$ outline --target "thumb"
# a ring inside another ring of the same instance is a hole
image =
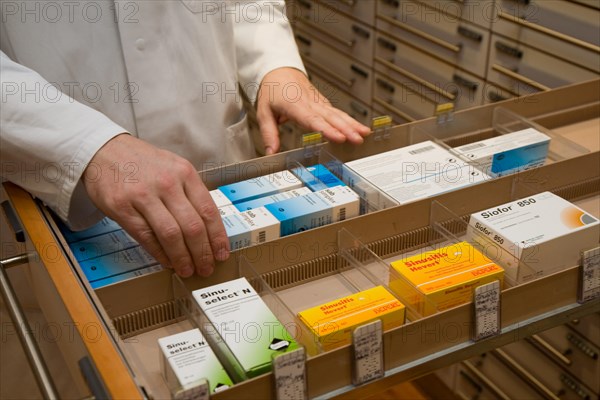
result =
[[[259,127],[261,134],[266,155],[270,155],[275,153],[279,151],[280,145],[279,132],[278,128],[278,124],[273,113],[269,110],[257,116]]]

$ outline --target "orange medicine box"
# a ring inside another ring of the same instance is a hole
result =
[[[327,351],[350,343],[352,330],[361,325],[378,319],[382,320],[384,331],[404,324],[405,315],[405,306],[383,286],[378,286],[299,312],[298,314],[303,323],[309,327],[324,350]]]
[[[473,288],[499,279],[502,287],[504,270],[481,253],[467,242],[460,242],[455,244],[396,261],[391,263],[392,270],[389,287],[410,305],[412,305],[420,315],[425,316],[471,301]]]

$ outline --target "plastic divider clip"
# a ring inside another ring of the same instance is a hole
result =
[[[389,139],[390,135],[390,129],[392,125],[393,119],[388,115],[381,116],[375,117],[372,120],[373,138],[375,141],[379,141]]]

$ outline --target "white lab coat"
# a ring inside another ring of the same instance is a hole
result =
[[[239,86],[254,102],[259,84],[266,73],[278,67],[289,66],[304,70],[284,11],[284,1],[140,0],[104,0],[71,2],[28,2],[0,1],[1,79],[2,83],[1,134],[2,177],[17,183],[45,202],[75,229],[84,227],[100,216],[83,189],[80,178],[89,161],[100,147],[117,134],[129,132],[151,143],[174,152],[190,160],[199,170],[245,159],[254,156],[254,146],[248,132]]]

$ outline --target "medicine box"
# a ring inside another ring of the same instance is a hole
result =
[[[303,183],[306,186],[313,191],[317,191],[336,186],[343,186],[347,185],[322,164],[317,164],[304,168],[299,167],[291,170]]]
[[[431,141],[423,142],[356,160],[347,162],[344,179],[348,181],[359,181],[365,179],[398,202],[402,204],[433,196],[448,191],[457,189],[489,179],[489,177],[460,159],[441,146]]]
[[[252,200],[261,197],[267,196],[289,190],[295,189],[303,186],[301,181],[290,171],[286,170],[222,186],[218,188],[231,202],[235,204],[240,202]]]
[[[598,246],[600,239],[600,225],[597,219],[583,210],[551,192],[544,192],[475,213],[470,216],[467,232],[468,239],[489,247],[489,243],[485,238],[499,247],[495,256],[504,267],[514,269],[524,264],[529,267],[536,276],[541,276],[580,264],[581,252]],[[492,251],[488,251],[491,257]]]
[[[130,248],[138,246],[138,243],[128,234],[123,230],[121,229],[116,231],[110,232],[78,241],[69,243],[69,246],[76,259],[80,262],[113,253]]]
[[[229,215],[222,218],[225,229],[230,242],[230,249],[235,250],[253,245],[262,243],[276,239],[280,237],[280,221],[275,217],[264,207],[260,207],[255,209]]]
[[[195,398],[201,393],[195,393],[194,388],[205,378],[208,382],[210,393],[214,393],[225,389],[233,385],[233,383],[198,328],[158,339],[158,344],[161,351],[160,363],[163,376],[173,396],[184,390],[186,398]]]
[[[460,242],[448,246],[420,253],[416,255],[392,262],[389,286],[400,298],[412,306],[420,315],[425,316],[471,301],[474,287],[497,280],[503,281],[503,269],[498,265],[489,259],[467,242]]]
[[[56,222],[62,233],[67,243],[82,240],[118,230],[122,229],[116,222],[109,218],[107,216],[91,227],[84,230],[78,231],[73,231],[68,228],[62,221],[55,217]]]
[[[232,205],[228,205],[222,206],[218,208],[221,218],[231,215],[239,213],[240,211],[236,206],[231,204]]]
[[[351,189],[346,186],[337,186],[326,189],[276,203],[266,205],[265,208],[280,221],[281,236],[287,235],[307,230],[354,217],[359,215],[359,197]]]
[[[312,332],[323,350],[327,351],[350,343],[353,330],[359,326],[377,319],[381,319],[384,331],[403,325],[405,318],[405,306],[386,289],[382,286],[377,286],[297,313],[299,318]]]
[[[245,202],[237,203],[234,207],[239,211],[245,211],[269,204],[278,202],[292,198],[301,196],[312,192],[308,187],[300,187],[300,188],[287,191],[268,196],[262,197],[252,200]]]
[[[298,348],[298,344],[279,321],[246,279],[242,277],[238,279],[193,291],[193,297],[222,341],[226,344],[233,357],[229,363],[240,367],[246,377],[251,378],[270,371],[272,356]]]
[[[218,189],[216,189],[209,192],[216,206],[219,208],[226,206],[228,206],[232,204],[231,200],[224,194]]]
[[[454,148],[455,151],[469,159],[471,163],[488,175],[495,177],[499,177],[511,173],[544,165],[546,159],[550,142],[550,137],[533,128],[528,128],[522,130],[494,137],[484,140]]]

